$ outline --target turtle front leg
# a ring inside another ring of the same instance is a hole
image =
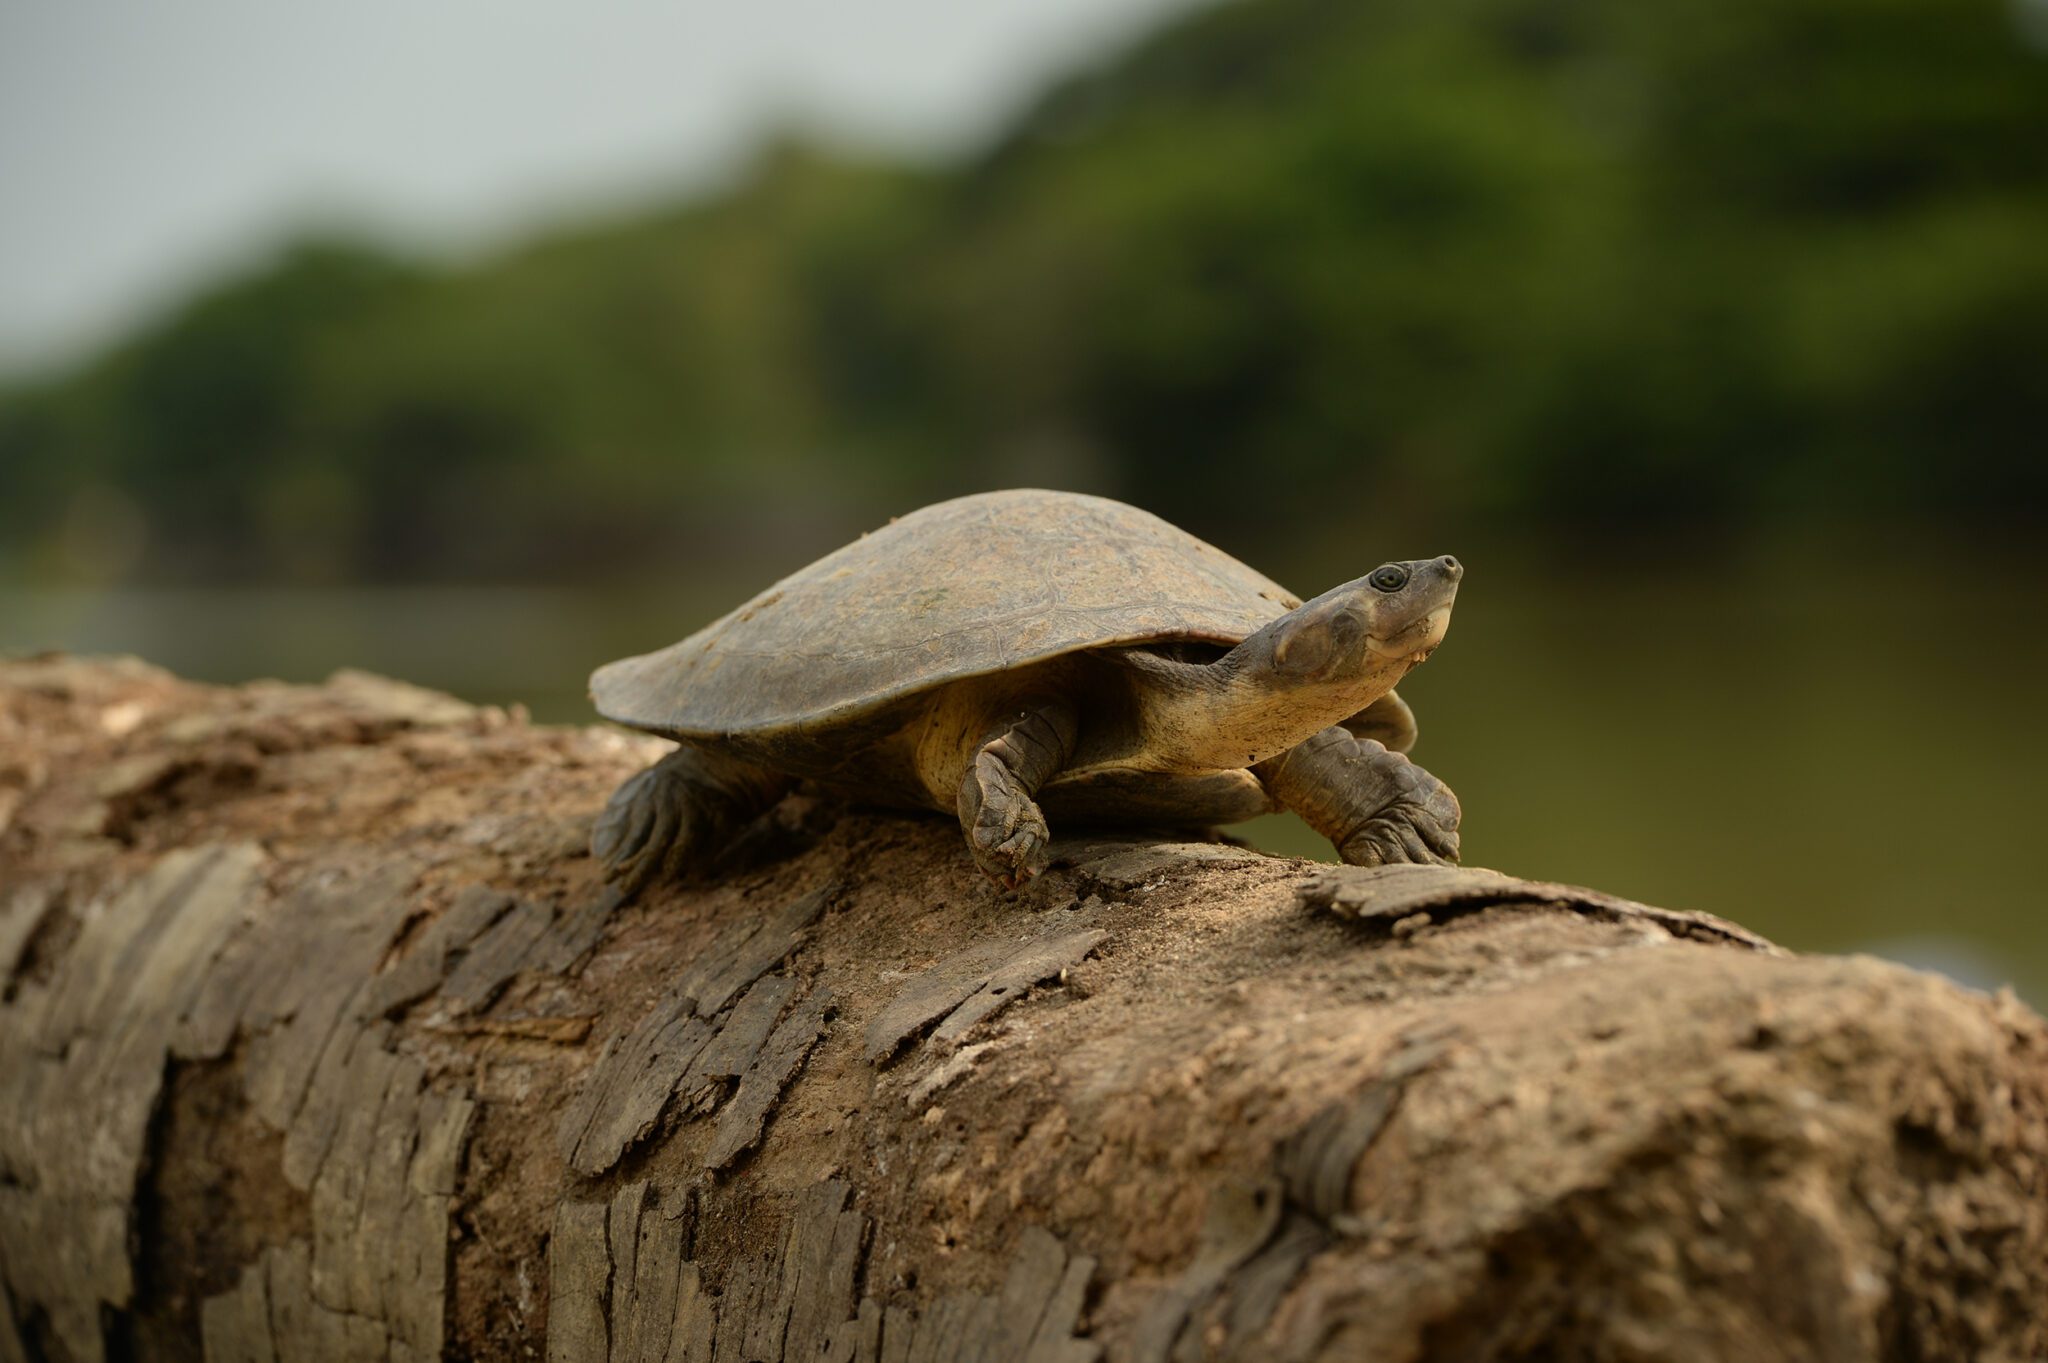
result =
[[[1395,692],[1389,691],[1360,713],[1342,721],[1342,726],[1360,739],[1377,741],[1391,752],[1406,753],[1414,746],[1418,731],[1413,711]]]
[[[1000,723],[976,751],[961,782],[956,801],[959,818],[975,861],[993,880],[1014,889],[1044,868],[1049,835],[1048,825],[1033,795],[1069,761],[1079,727],[1071,706],[1055,701],[1029,707]]]
[[[628,779],[613,793],[592,828],[591,852],[628,900],[654,880],[676,878],[691,862],[716,856],[730,836],[776,803],[795,783],[787,776],[738,759],[685,745]]]
[[[1334,843],[1345,862],[1368,866],[1392,863],[1446,864],[1458,861],[1460,806],[1450,789],[1427,771],[1377,741],[1359,738],[1342,726],[1333,726],[1254,768],[1274,798]]]

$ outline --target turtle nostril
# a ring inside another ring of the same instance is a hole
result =
[[[1454,557],[1445,554],[1437,561],[1444,573],[1454,581],[1462,577],[1462,564]]]

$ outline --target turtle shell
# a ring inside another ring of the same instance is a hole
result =
[[[800,726],[810,732],[859,719],[916,692],[1081,650],[1174,640],[1232,645],[1299,603],[1299,598],[1234,558],[1145,511],[1101,497],[1039,490],[1009,490],[959,498],[914,511],[790,575],[724,617],[663,650],[608,663],[593,674],[590,689],[598,711],[612,721],[676,738],[763,735]]]

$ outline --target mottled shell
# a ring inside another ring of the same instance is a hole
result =
[[[1230,556],[1147,512],[1107,499],[1063,492],[1012,490],[964,497],[911,512],[788,577],[721,619],[668,648],[604,665],[590,679],[598,712],[616,722],[678,738],[771,734],[800,725],[810,732],[860,718],[910,694],[1079,650],[1181,640],[1231,645],[1300,602],[1285,589]]]

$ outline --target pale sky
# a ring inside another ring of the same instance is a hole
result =
[[[444,250],[480,250],[554,223],[712,181],[769,125],[792,119],[883,148],[940,151],[973,145],[1051,76],[1109,50],[1189,0],[574,0],[0,0],[0,373],[65,359],[113,335],[220,269],[248,259],[302,225],[356,223],[395,243]]]

